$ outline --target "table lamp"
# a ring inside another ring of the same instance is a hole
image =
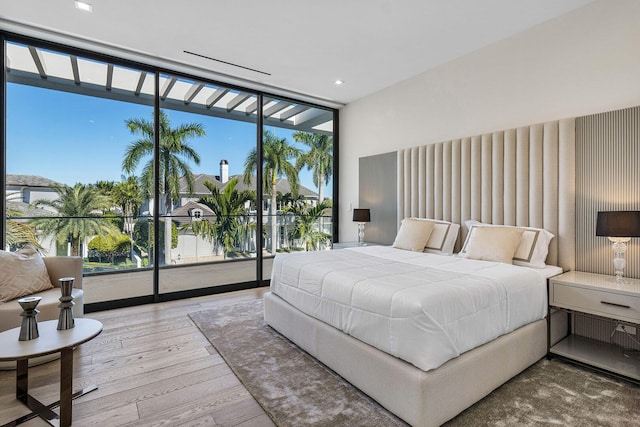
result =
[[[621,280],[623,276],[623,271],[626,265],[624,254],[627,249],[626,243],[629,242],[631,237],[640,237],[640,211],[606,211],[597,213],[596,236],[607,236],[612,243],[612,249],[615,253],[613,260],[615,271],[616,279]]]
[[[358,223],[358,246],[364,246],[364,231],[366,222],[370,222],[370,209],[353,209],[353,221]]]

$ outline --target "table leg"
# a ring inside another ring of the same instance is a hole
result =
[[[17,365],[16,370],[16,399],[22,401],[24,400],[28,393],[28,359],[21,359],[16,362]]]
[[[6,424],[5,424],[0,427],[13,427],[40,416],[40,414],[36,412],[32,412],[26,415]],[[72,400],[82,396],[92,391],[97,390],[97,386],[89,386],[85,388],[75,392],[72,396]],[[61,402],[57,401],[46,406],[46,409],[53,411],[55,409],[59,407],[60,403]],[[57,419],[51,421],[43,417],[47,422],[52,425],[56,425]]]
[[[20,401],[28,407],[35,414],[45,420],[51,425],[58,426],[58,415],[48,407],[43,404],[39,401],[28,394],[28,359],[21,359],[16,362],[16,399]],[[19,424],[21,421],[18,419],[11,423],[6,424],[6,426]]]
[[[73,360],[73,348],[64,348],[61,352],[60,393],[60,427],[66,427],[71,426],[72,420],[72,398]]]

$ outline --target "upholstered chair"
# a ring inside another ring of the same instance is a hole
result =
[[[61,293],[58,280],[63,277],[74,277],[74,288],[72,292],[74,299],[73,313],[76,318],[83,317],[84,312],[83,305],[83,298],[82,279],[83,265],[82,258],[78,257],[55,256],[43,258],[53,288],[33,294],[42,298],[37,307],[38,311],[37,321],[57,320],[60,312],[58,306]],[[20,326],[22,319],[20,315],[22,309],[16,300],[11,300],[0,304],[0,332]],[[30,365],[42,363],[60,357],[56,354],[30,360]],[[15,369],[15,362],[0,362],[0,369]]]

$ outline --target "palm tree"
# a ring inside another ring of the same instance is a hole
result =
[[[171,225],[170,214],[174,204],[180,201],[180,177],[184,178],[187,185],[187,193],[192,194],[194,186],[194,180],[189,161],[199,165],[200,161],[200,156],[186,140],[190,138],[205,136],[205,131],[203,125],[199,123],[182,124],[175,128],[171,128],[169,119],[164,111],[160,111],[159,115],[160,165],[157,180],[160,184],[160,192],[164,202],[165,226],[165,263],[170,264],[171,242]],[[153,162],[154,142],[154,122],[141,119],[128,119],[126,124],[132,134],[140,134],[140,138],[129,145],[122,163],[122,167],[125,172],[130,174],[134,172],[143,158],[149,157],[142,170],[141,183],[142,189],[147,196],[152,197],[155,183]]]
[[[135,215],[139,208],[142,202],[142,197],[136,176],[129,176],[120,182],[115,184],[111,192],[111,196],[113,200],[121,209],[124,217],[123,232],[127,233],[131,241],[131,257],[134,258],[134,253],[133,249],[134,245],[133,234],[135,222]]]
[[[304,204],[305,199],[303,195],[297,195],[297,197],[294,197],[291,192],[283,193],[278,191],[276,197],[277,203],[281,210],[286,206],[297,204]]]
[[[300,151],[289,143],[286,138],[277,138],[275,134],[268,130],[264,131],[263,150],[263,190],[266,195],[271,197],[269,212],[271,224],[271,253],[275,255],[277,248],[277,223],[276,219],[277,199],[277,195],[276,186],[278,177],[285,176],[290,183],[291,189],[295,196],[297,192],[298,180],[298,170],[289,160],[297,159],[300,155]],[[257,152],[255,147],[250,153],[245,162],[244,177],[244,183],[250,186],[252,179],[252,175],[256,171],[257,163]]]
[[[324,185],[328,185],[330,179],[333,174],[333,138],[327,135],[298,131],[293,134],[293,139],[297,142],[307,145],[310,150],[299,156],[296,163],[296,167],[300,170],[302,167],[307,166],[307,170],[313,170],[313,181],[318,189],[319,199],[321,203],[324,199]]]
[[[23,217],[24,213],[15,205],[15,199],[20,199],[20,193],[9,193],[5,196],[7,209],[6,214],[7,219],[6,224],[7,228],[6,233],[6,245],[14,247],[20,245],[30,245],[37,249],[41,248],[37,238],[36,232],[31,224],[14,220],[9,218]]]
[[[210,181],[205,181],[204,184],[212,195],[203,197],[198,202],[208,206],[215,214],[215,222],[212,223],[205,219],[189,224],[195,234],[206,238],[222,247],[225,256],[239,245],[241,238],[247,231],[248,222],[245,214],[247,210],[246,206],[247,202],[252,202],[255,198],[255,193],[250,190],[238,191],[236,188],[238,181],[236,177],[227,182],[222,191]]]
[[[292,240],[302,240],[306,251],[313,250],[317,250],[322,242],[330,242],[331,235],[320,230],[319,227],[319,220],[323,215],[325,210],[332,207],[330,200],[324,200],[317,205],[312,207],[303,205],[297,205],[287,206],[285,210],[296,215],[293,229],[288,237]]]
[[[114,181],[100,180],[93,184],[93,185],[98,191],[105,195],[110,196],[115,186],[116,185]]]
[[[138,182],[135,176],[130,176],[118,183],[116,183],[111,191],[111,196],[113,200],[122,210],[124,217],[124,230],[130,237],[133,230],[133,224],[135,219],[135,215],[139,208],[142,202],[142,197]]]
[[[30,223],[37,229],[42,231],[44,235],[54,235],[59,244],[63,244],[67,239],[71,239],[72,255],[77,256],[79,252],[80,241],[86,237],[94,235],[105,235],[120,234],[119,230],[114,224],[102,217],[102,213],[111,207],[109,198],[98,192],[92,186],[78,183],[73,187],[66,186],[55,188],[58,195],[57,200],[38,200],[34,202],[35,207],[48,206],[54,208],[60,216],[37,218]]]

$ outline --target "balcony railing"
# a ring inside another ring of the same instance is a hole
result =
[[[256,257],[258,247],[266,258],[281,252],[322,250],[331,248],[332,221],[330,216],[312,217],[279,212],[276,216],[263,215],[263,233],[260,239],[256,236],[257,230],[255,213],[222,218],[204,215],[195,218],[191,216],[171,216],[171,247],[169,256],[165,256],[165,217],[160,217],[158,246],[159,254],[159,267],[174,266],[227,261],[239,261]],[[154,251],[153,221],[151,217],[96,216],[84,217],[36,216],[7,218],[8,228],[15,224],[32,227],[42,254],[46,256],[67,255],[78,255],[84,259],[84,275],[90,274],[148,269],[153,267]],[[83,221],[110,224],[102,229],[112,228],[110,233],[74,236],[64,230],[82,229]],[[25,241],[8,246],[9,250],[15,251],[29,242]],[[53,232],[47,234],[42,231],[41,224]],[[273,221],[275,221],[275,237],[273,233]],[[273,242],[275,238],[275,253]]]

